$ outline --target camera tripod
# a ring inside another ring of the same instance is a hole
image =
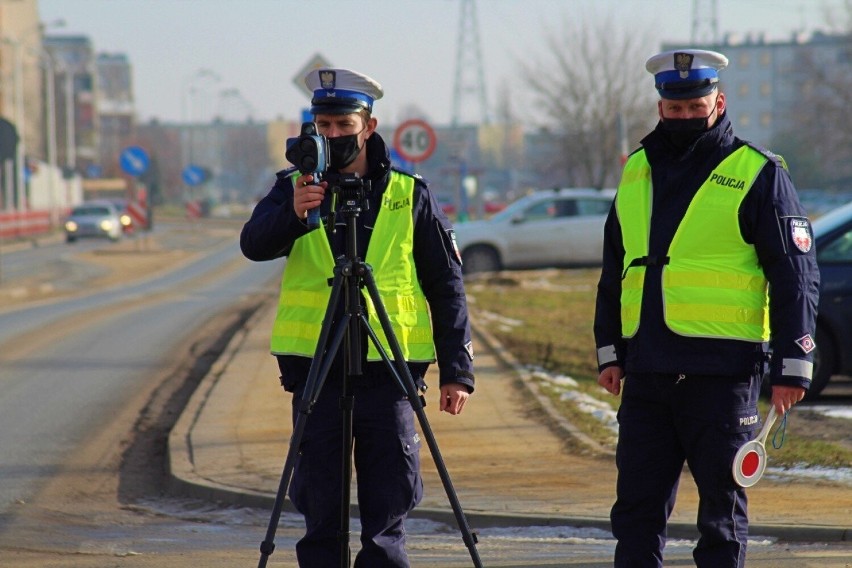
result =
[[[260,546],[261,556],[257,567],[264,568],[275,547],[273,542],[307,420],[319,396],[335,357],[345,338],[344,372],[341,400],[341,410],[343,425],[343,465],[341,523],[339,534],[341,567],[348,568],[350,557],[349,538],[350,534],[349,517],[352,469],[351,457],[353,446],[353,415],[354,398],[349,390],[349,377],[362,375],[362,353],[361,330],[365,331],[377,349],[391,374],[407,396],[418,419],[465,543],[476,568],[483,567],[476,548],[477,538],[468,525],[424,410],[424,401],[416,386],[390,322],[369,265],[363,262],[357,255],[355,222],[361,210],[362,195],[357,198],[345,198],[340,211],[346,220],[346,255],[336,258],[329,301],[323,320],[319,338],[296,419],[282,475],[265,539]],[[360,293],[365,286],[372,300],[393,355],[391,360],[370,324],[362,305]],[[343,300],[343,317],[337,322],[332,321]]]

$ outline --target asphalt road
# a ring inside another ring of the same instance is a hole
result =
[[[28,499],[38,488],[41,480],[50,476],[74,447],[98,430],[147,379],[162,370],[162,354],[207,318],[265,284],[263,272],[242,258],[235,243],[231,241],[199,260],[157,279],[57,301],[39,303],[16,309],[8,304],[0,312],[0,383],[4,392],[0,402],[0,514],[6,512],[10,502]],[[267,279],[273,277],[281,268],[270,264],[265,269]],[[64,252],[53,260],[64,262]],[[36,249],[34,255],[50,254]]]
[[[164,496],[156,492],[131,504],[116,500],[117,472],[126,441],[157,397],[158,378],[187,362],[174,359],[187,353],[181,347],[189,337],[198,337],[216,315],[254,294],[268,294],[268,283],[280,273],[279,263],[252,264],[242,258],[233,239],[212,244],[202,257],[167,274],[125,286],[87,292],[84,284],[72,298],[48,300],[17,306],[10,302],[0,305],[0,483],[0,565],[26,568],[130,566],[215,567],[255,565],[256,555],[249,552],[262,538],[270,512],[263,510],[236,509]],[[484,535],[499,547],[488,566],[609,566],[614,543],[606,533],[563,527],[503,527]],[[753,544],[752,567],[828,566],[849,568],[851,552],[844,545],[793,545],[759,542]],[[462,544],[452,529],[417,520],[409,547],[415,566],[471,566]],[[294,566],[291,550],[302,526],[298,518],[285,517],[276,539],[278,547],[269,566]],[[51,251],[50,246],[38,251],[41,260],[23,271],[45,270],[45,262],[73,263],[64,244]],[[691,566],[690,541],[670,543],[668,566]],[[5,267],[18,261],[4,254]]]

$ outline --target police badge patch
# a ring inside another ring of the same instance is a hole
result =
[[[806,253],[810,251],[812,247],[813,241],[810,225],[807,219],[799,218],[793,218],[790,222],[791,237],[794,244],[802,253]]]
[[[802,350],[806,355],[815,349],[816,345],[810,334],[808,334],[795,341],[795,342]]]

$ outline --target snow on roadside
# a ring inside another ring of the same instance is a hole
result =
[[[618,434],[618,424],[616,416],[616,410],[606,402],[577,390],[578,385],[577,381],[566,375],[552,375],[541,369],[529,369],[532,378],[538,379],[549,385],[550,389],[559,392],[560,401],[571,401],[580,411],[590,415],[609,428],[613,433]]]
[[[527,368],[532,377],[543,382],[552,390],[559,393],[560,400],[573,402],[579,410],[592,416],[608,427],[616,434],[618,433],[618,424],[616,416],[616,409],[606,402],[579,391],[577,381],[566,375],[553,375],[539,368]],[[822,480],[832,481],[852,485],[852,467],[846,468],[829,468],[818,466],[802,466],[788,467],[768,467],[765,474],[767,478],[781,479],[786,478]],[[852,409],[827,406],[809,406],[806,411],[818,412],[832,417],[852,419]]]
[[[852,407],[843,407],[824,405],[815,405],[813,406],[808,406],[806,410],[824,415],[828,417],[852,420]]]

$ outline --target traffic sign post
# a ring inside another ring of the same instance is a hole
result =
[[[193,187],[199,185],[205,181],[206,175],[204,168],[196,165],[190,164],[183,169],[182,174],[182,179],[186,185]]]
[[[137,177],[143,174],[147,169],[150,163],[149,157],[146,151],[142,148],[138,146],[129,146],[122,151],[119,157],[119,165],[124,172],[132,176]]]
[[[304,82],[305,76],[311,71],[321,68],[331,67],[331,65],[321,54],[317,53],[300,69],[292,78],[294,84],[298,89],[309,97],[311,97],[313,93],[308,89]]]
[[[202,212],[201,201],[192,197],[192,189],[204,183],[208,177],[208,173],[203,167],[191,164],[182,169],[182,179],[186,185],[190,187],[190,198],[187,202],[186,207],[186,212],[187,218],[192,220],[202,217]]]
[[[127,146],[119,156],[119,165],[125,173],[133,177],[132,188],[127,210],[135,224],[146,231],[151,230],[150,211],[145,207],[146,195],[144,188],[137,187],[137,179],[147,171],[150,165],[150,159],[146,150],[138,146]]]
[[[433,129],[426,121],[419,119],[410,119],[399,125],[395,132],[393,146],[402,158],[409,162],[415,163],[427,160],[434,153],[437,143],[437,138]]]

